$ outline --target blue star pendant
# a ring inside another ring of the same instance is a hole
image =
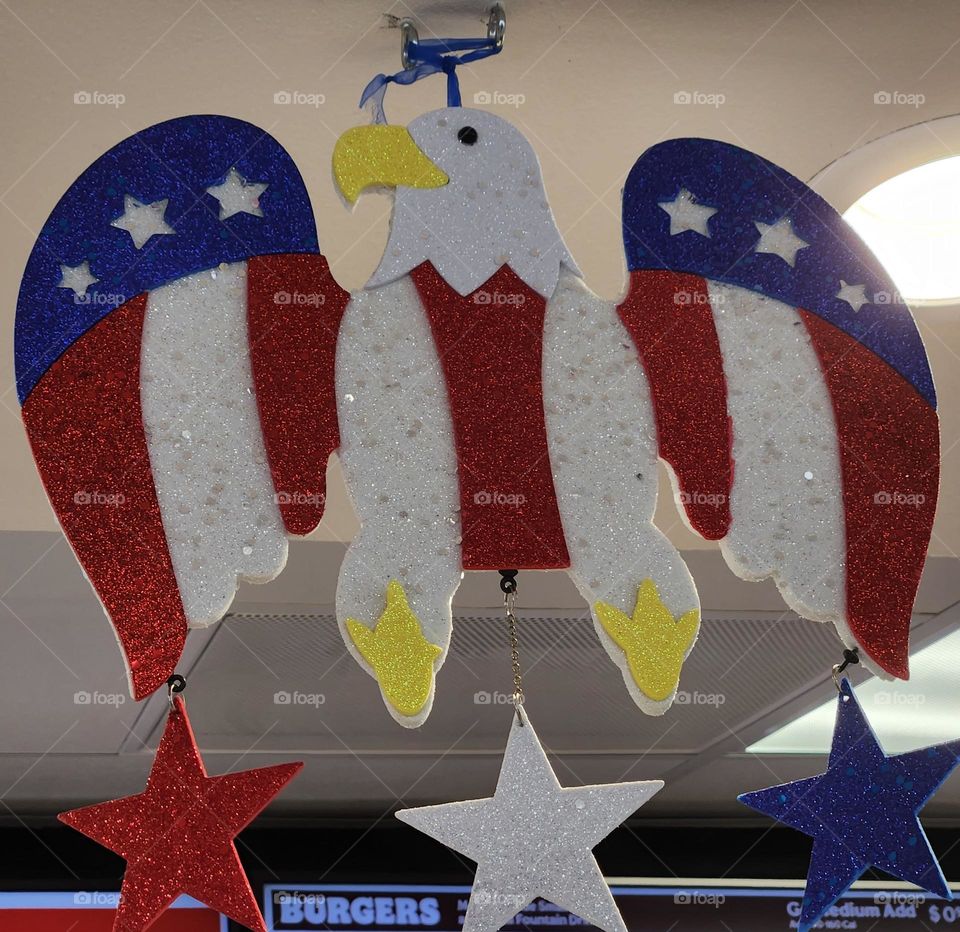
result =
[[[960,740],[892,756],[885,755],[846,678],[840,682],[837,717],[827,771],[820,775],[738,796],[742,803],[814,838],[798,932],[807,932],[870,866],[950,900],[952,897],[917,815],[960,761]]]

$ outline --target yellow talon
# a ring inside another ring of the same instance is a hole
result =
[[[594,611],[605,632],[625,653],[632,678],[641,691],[653,701],[663,701],[673,693],[678,684],[681,666],[688,650],[696,637],[699,625],[699,609],[692,609],[676,620],[661,600],[655,583],[649,578],[640,584],[632,619],[615,607],[601,601],[595,602]]]
[[[372,668],[383,693],[389,704],[403,716],[414,716],[423,709],[430,696],[434,674],[433,662],[442,652],[442,648],[427,641],[422,632],[419,621],[409,606],[404,589],[398,581],[392,579],[387,586],[385,609],[373,629],[352,618],[347,619],[346,626],[352,640],[363,657]]]

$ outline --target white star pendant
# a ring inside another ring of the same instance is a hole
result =
[[[560,785],[522,705],[513,721],[495,794],[491,798],[400,810],[396,817],[473,860],[479,864],[462,932],[494,932],[539,896],[607,932],[626,932],[625,924],[590,849],[663,787],[662,780],[564,788]]]
[[[124,198],[124,213],[110,225],[125,230],[130,234],[136,249],[140,250],[153,235],[172,235],[176,231],[163,219],[168,199],[145,205],[127,193]]]
[[[72,289],[76,297],[85,296],[89,286],[99,281],[90,271],[89,262],[86,260],[75,267],[60,265],[61,275],[61,280],[57,287]]]
[[[840,289],[834,297],[849,304],[854,312],[859,312],[862,306],[871,303],[866,294],[865,285],[862,284],[852,285],[841,279],[840,282]]]
[[[670,216],[670,235],[674,236],[687,231],[691,231],[708,238],[711,236],[707,223],[710,217],[717,213],[717,209],[696,203],[693,193],[682,187],[673,201],[658,202],[658,206]]]
[[[795,234],[791,221],[785,217],[771,225],[755,221],[755,225],[761,235],[754,249],[755,253],[767,253],[779,256],[792,267],[796,264],[796,253],[810,245]]]
[[[245,213],[262,218],[263,214],[259,206],[259,198],[269,185],[265,183],[249,183],[237,172],[235,168],[231,168],[224,183],[206,188],[206,193],[210,194],[220,202],[219,220],[223,220],[239,213]]]

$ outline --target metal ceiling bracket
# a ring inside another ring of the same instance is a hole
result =
[[[418,32],[412,20],[405,18],[399,22],[399,26],[401,33],[401,59],[402,67],[407,70],[415,66],[409,54],[409,47],[411,43],[416,43],[419,39]]]
[[[499,50],[503,46],[506,24],[506,16],[504,7],[502,3],[497,2],[490,9],[488,20],[488,29],[487,33],[488,39],[494,41],[495,47]]]
[[[400,28],[401,50],[401,61],[404,71],[416,67],[417,61],[410,55],[410,46],[417,43],[419,39],[418,31],[412,19],[404,18],[393,22]],[[506,24],[506,16],[503,3],[497,1],[490,8],[487,20],[487,39],[499,51],[503,46]]]

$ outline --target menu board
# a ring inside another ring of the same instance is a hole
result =
[[[0,892],[0,928],[5,932],[112,932],[115,912],[119,894],[115,891],[21,892]],[[151,932],[228,932],[227,920],[214,911],[189,897],[182,896],[151,927]]]
[[[460,932],[470,893],[470,886],[416,885],[349,885],[271,884],[264,887],[264,912],[269,932],[307,932],[314,929],[329,932]],[[629,932],[727,932],[731,929],[748,929],[752,932],[788,932],[796,929],[802,897],[802,882],[770,887],[759,882],[726,886],[698,881],[694,883],[645,881],[611,886]],[[834,905],[815,928],[853,932],[928,932],[935,927],[954,927],[960,932],[960,906],[914,889],[857,885]],[[537,929],[594,929],[588,923],[544,900],[536,900],[503,928],[509,932],[530,932]]]

